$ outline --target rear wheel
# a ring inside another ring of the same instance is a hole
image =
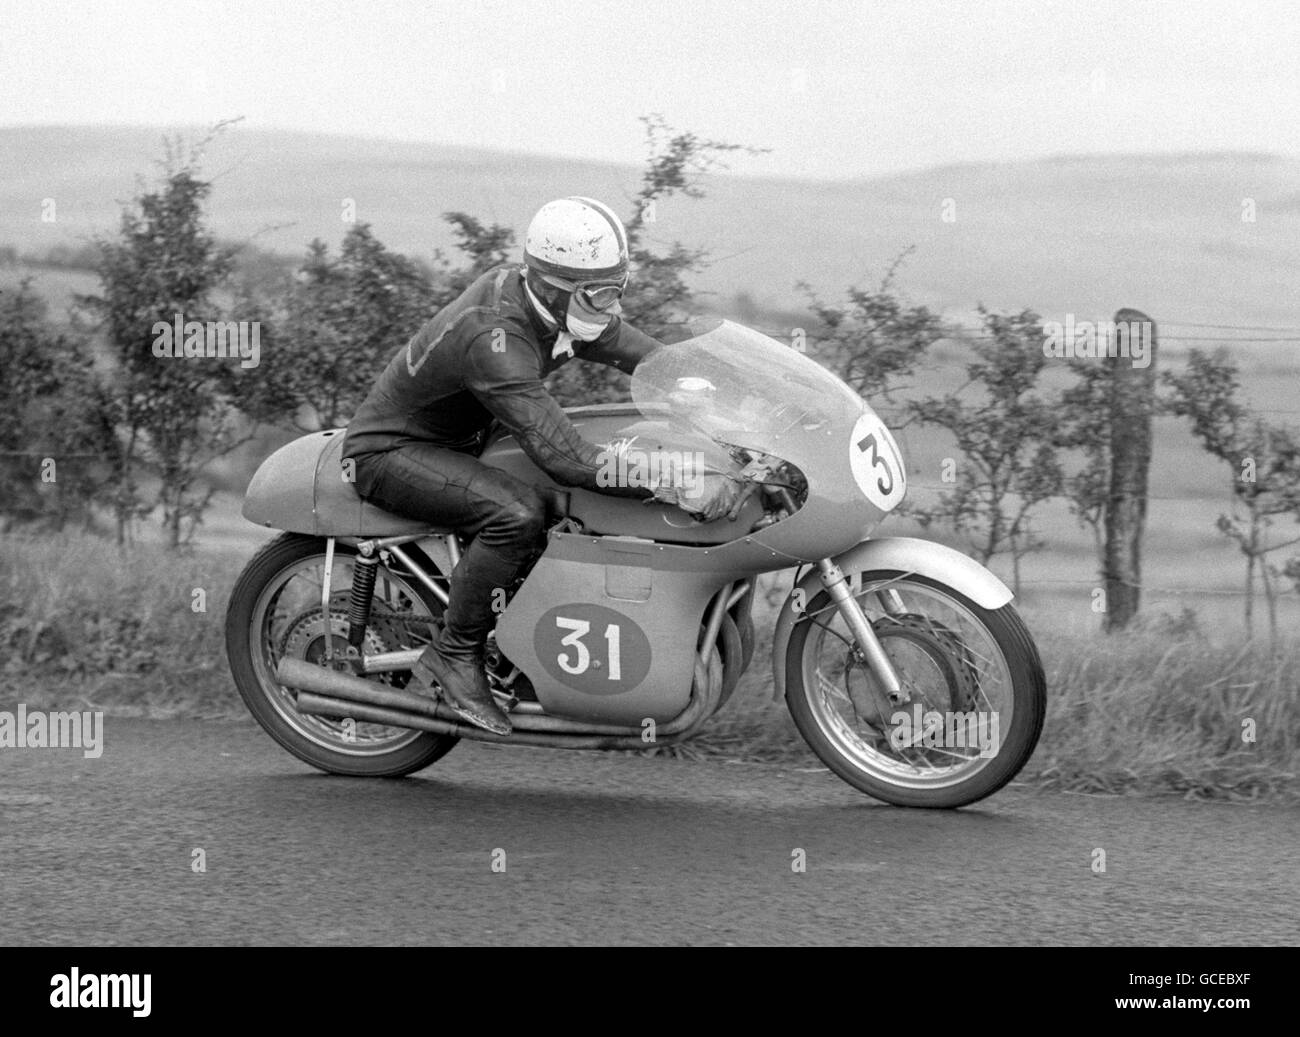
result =
[[[310,716],[297,711],[293,694],[274,678],[279,661],[287,656],[323,663],[327,643],[341,660],[347,648],[347,611],[356,551],[336,543],[328,611],[321,607],[326,543],[320,538],[286,532],[267,544],[252,558],[234,586],[226,619],[227,654],[235,684],[253,716],[276,741],[300,759],[326,772],[353,776],[398,777],[422,769],[445,755],[459,739],[400,727]],[[363,646],[363,654],[420,648],[429,642],[443,605],[414,578],[393,571],[381,563]],[[410,671],[376,674],[369,679],[396,687],[405,686]]]
[[[863,573],[857,600],[899,675],[909,702],[889,701],[865,664],[848,627],[825,591],[812,598],[792,634],[787,656],[787,705],[800,732],[825,765],[849,784],[881,800],[901,806],[949,808],[970,804],[997,791],[1022,769],[1037,743],[1045,711],[1045,677],[1033,640],[1011,604],[988,611],[950,587],[925,577],[888,572]]]

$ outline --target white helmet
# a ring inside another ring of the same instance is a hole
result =
[[[526,232],[524,252],[525,265],[540,276],[548,275],[575,284],[602,283],[624,285],[627,279],[629,258],[627,233],[618,216],[607,206],[593,199],[582,197],[568,197],[547,203],[537,212]]]

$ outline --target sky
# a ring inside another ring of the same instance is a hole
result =
[[[834,179],[875,175],[958,162],[1015,160],[1061,154],[1240,150],[1300,155],[1300,4],[1277,2],[985,2],[761,0],[457,0],[257,0],[0,0],[0,125],[103,124],[192,127],[242,115],[245,126],[421,141],[640,163],[646,153],[641,115],[659,112],[670,125],[707,137],[771,150],[731,161],[732,172]]]

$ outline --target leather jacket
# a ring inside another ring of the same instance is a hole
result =
[[[595,479],[601,463],[599,447],[583,439],[542,383],[545,377],[569,359],[569,353],[555,350],[559,328],[546,322],[526,296],[522,266],[510,265],[488,270],[423,326],[390,361],[349,424],[342,454],[345,458],[389,449],[406,441],[419,440],[477,454],[489,424],[497,420],[511,432],[534,463],[561,485],[645,497],[645,488],[600,486]],[[597,341],[572,343],[574,357],[613,366],[628,374],[659,342],[615,317]]]

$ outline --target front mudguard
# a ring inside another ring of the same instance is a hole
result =
[[[1014,599],[1011,591],[997,577],[971,558],[951,548],[919,538],[896,537],[864,541],[832,560],[847,575],[866,572],[893,571],[924,576],[943,583],[969,598],[982,607],[990,610],[1002,607]],[[780,700],[785,694],[787,652],[790,636],[806,605],[822,588],[820,573],[814,568],[807,573],[792,590],[780,612],[774,632],[772,658],[774,685],[774,700]]]

